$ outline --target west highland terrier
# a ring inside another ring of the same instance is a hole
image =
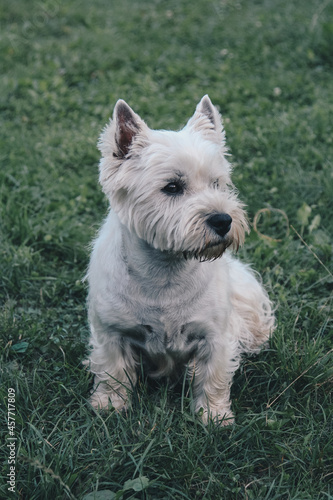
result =
[[[233,375],[239,365],[241,353],[256,353],[269,338],[274,326],[274,315],[267,294],[251,269],[233,257],[226,249],[230,247],[237,249],[243,242],[248,227],[244,208],[231,181],[231,167],[226,158],[225,136],[220,115],[208,97],[204,95],[186,126],[180,131],[151,130],[139,116],[121,99],[116,103],[113,119],[101,135],[99,146],[102,156],[100,164],[100,182],[112,208],[95,242],[88,272],[90,337],[91,353],[86,363],[95,375],[91,404],[97,408],[127,409],[130,390],[135,385],[142,360],[150,375],[171,377],[185,369],[193,388],[194,411],[201,410],[202,418],[229,423],[232,419],[230,388]]]

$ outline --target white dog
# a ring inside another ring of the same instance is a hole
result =
[[[274,327],[274,316],[267,294],[250,269],[225,251],[229,245],[237,249],[243,241],[247,225],[245,212],[230,179],[231,168],[226,158],[225,138],[220,115],[208,96],[204,96],[186,126],[180,131],[151,130],[137,114],[121,99],[116,103],[113,120],[103,131],[99,144],[102,157],[100,164],[100,182],[112,208],[94,244],[88,273],[89,287],[89,318],[91,330],[91,352],[86,363],[96,376],[91,401],[93,407],[123,409],[129,404],[129,389],[136,384],[138,367],[143,359],[150,375],[171,377],[187,366],[188,377],[193,385],[195,411],[202,409],[204,422],[209,418],[226,423],[232,419],[230,404],[230,386],[242,352],[256,353],[268,339]]]

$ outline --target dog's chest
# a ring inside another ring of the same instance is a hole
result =
[[[140,282],[128,273],[128,280],[116,295],[121,309],[123,313],[118,324],[123,342],[128,344],[132,347],[134,352],[142,354],[154,364],[157,371],[168,376],[177,366],[186,364],[195,357],[205,360],[210,354],[211,337],[216,330],[216,315],[212,293],[208,293],[209,285],[207,277],[200,275],[197,280],[187,274],[181,278],[174,279],[171,286],[162,288],[161,284],[163,280],[159,279],[159,287],[152,281],[145,283]]]
[[[141,353],[153,364],[154,368],[159,375],[170,375],[177,366],[182,366],[189,362],[196,354],[200,354],[201,359],[209,355],[209,345],[207,339],[208,333],[204,324],[194,321],[184,322],[176,322],[174,317],[163,314],[158,315],[155,310],[155,318],[149,315],[145,318],[147,322],[138,324],[134,327],[125,332],[124,338],[132,347],[136,352]]]

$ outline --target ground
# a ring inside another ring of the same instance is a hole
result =
[[[105,1],[10,1],[1,9],[0,154],[0,304],[1,434],[5,443],[16,445],[2,448],[0,498],[35,499],[82,498],[95,491],[93,498],[192,499],[332,500],[332,286],[333,182],[332,167],[333,113],[333,1],[251,0]],[[232,387],[233,407],[237,421],[230,429],[203,424],[190,410],[191,392],[185,384],[170,392],[165,384],[150,385],[142,378],[134,394],[133,409],[126,414],[96,414],[86,402],[93,379],[80,365],[87,349],[86,286],[82,281],[88,261],[89,245],[108,209],[99,187],[97,139],[118,98],[123,98],[154,128],[178,128],[184,125],[202,96],[207,93],[223,115],[234,172],[233,179],[247,205],[252,230],[238,256],[256,268],[277,308],[277,329],[268,350],[256,357],[245,359]],[[12,477],[15,491],[8,491]]]

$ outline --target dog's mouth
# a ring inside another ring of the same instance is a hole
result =
[[[209,243],[203,247],[192,251],[186,251],[182,253],[185,259],[193,258],[202,262],[213,261],[221,257],[225,251],[232,243],[232,238],[228,237],[224,237],[218,241],[214,241]]]

